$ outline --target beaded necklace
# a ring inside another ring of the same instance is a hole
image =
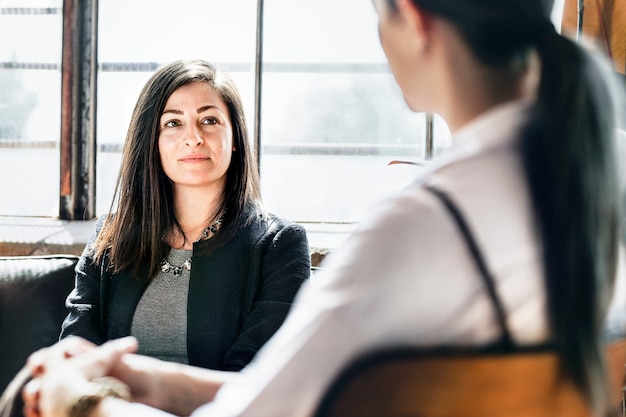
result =
[[[181,264],[177,266],[172,264],[165,258],[161,261],[160,266],[162,272],[167,273],[171,272],[175,277],[179,277],[184,270],[190,271],[192,264],[192,258],[191,256]],[[209,233],[214,234],[218,231],[221,225],[223,219],[224,213],[222,213],[216,220],[204,229],[198,238],[194,243],[208,238],[209,237]]]

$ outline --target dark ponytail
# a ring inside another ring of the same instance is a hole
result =
[[[573,42],[555,33],[546,33],[536,43],[542,66],[540,87],[534,117],[522,137],[521,147],[529,185],[542,239],[550,322],[556,346],[561,355],[563,370],[586,396],[595,411],[605,412],[609,404],[609,387],[604,355],[603,327],[616,273],[620,217],[615,141],[616,133],[615,109],[612,105],[611,85],[607,81],[611,76],[592,55]]]
[[[537,51],[542,65],[540,86],[533,117],[521,135],[522,155],[540,236],[542,240],[549,318],[555,345],[562,359],[562,369],[586,397],[594,411],[603,412],[609,405],[608,397],[610,393],[604,355],[603,327],[616,273],[618,242],[620,235],[620,205],[615,143],[616,129],[614,94],[609,82],[615,75],[603,68],[599,61],[577,44],[557,34],[549,20],[553,2],[549,0],[445,0],[412,0],[415,4],[455,25],[477,58],[486,65],[496,68],[515,70],[529,60],[533,50]]]
[[[609,84],[616,75],[577,44],[556,33],[549,19],[553,0],[412,0],[415,4],[455,25],[477,58],[483,63],[494,68],[517,70],[529,60],[533,50],[537,50],[541,63],[541,78],[537,102],[531,120],[521,135],[522,156],[543,249],[544,267],[550,323],[556,348],[562,360],[562,370],[581,391],[595,411],[604,412],[609,405],[610,392],[604,356],[603,329],[616,273],[618,242],[621,234],[619,190],[615,144],[617,131],[615,91],[621,91],[621,86]]]

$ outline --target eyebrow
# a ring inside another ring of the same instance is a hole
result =
[[[218,106],[210,104],[201,107],[197,109],[197,113],[201,113],[206,111],[210,109],[216,109],[220,111],[221,113],[221,109]],[[180,115],[184,114],[184,112],[180,110],[176,109],[165,109],[162,114],[163,115],[170,113]]]

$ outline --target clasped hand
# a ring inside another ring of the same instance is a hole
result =
[[[142,397],[146,397],[146,387],[138,383],[138,378],[133,378],[132,361],[124,360],[125,356],[138,350],[136,338],[128,337],[114,340],[106,343],[99,347],[88,341],[79,337],[71,337],[34,353],[28,358],[26,366],[33,378],[23,387],[22,394],[25,403],[24,410],[25,417],[67,417],[72,404],[81,396],[89,393],[89,381],[95,378],[105,376],[113,376],[121,380],[131,388],[131,393],[138,401]]]

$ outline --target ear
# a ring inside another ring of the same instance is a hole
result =
[[[396,0],[396,6],[400,14],[407,24],[407,28],[416,39],[422,51],[427,49],[431,42],[433,23],[433,16],[428,12],[411,0]]]

